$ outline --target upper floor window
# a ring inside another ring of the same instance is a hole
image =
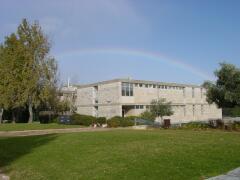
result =
[[[195,90],[196,89],[192,88],[192,98],[196,97],[195,96]]]
[[[129,83],[122,83],[122,96],[133,96],[133,84]]]

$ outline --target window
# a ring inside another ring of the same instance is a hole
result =
[[[139,87],[142,87],[144,85],[140,84],[139,83]]]
[[[192,88],[192,98],[196,97],[195,96],[195,90],[196,89]]]
[[[133,96],[133,84],[129,83],[122,83],[122,96]]]
[[[148,84],[145,84],[145,87],[148,88]]]
[[[142,105],[135,105],[135,109],[144,109],[144,106]]]
[[[183,97],[186,97],[186,92],[185,88],[181,89],[183,90]]]
[[[153,85],[153,88],[156,88],[156,85]]]
[[[138,85],[139,84],[135,83],[135,87],[138,87]]]
[[[201,98],[203,98],[203,88],[200,89],[201,93],[200,91],[201,94]]]

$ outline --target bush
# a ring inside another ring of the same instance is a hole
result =
[[[119,116],[115,116],[115,117],[110,118],[112,119],[107,120],[107,123],[108,127],[124,127],[133,126],[134,124],[134,119],[137,117],[133,116],[126,117],[124,118]]]
[[[71,122],[71,124],[78,125],[89,126],[93,124],[95,121],[96,123],[96,118],[92,116],[86,115],[76,114],[74,114],[70,116]]]
[[[96,117],[95,123],[97,123],[101,125],[104,124],[106,124],[106,118],[104,117],[98,117],[97,119]]]
[[[233,129],[236,130],[240,130],[240,122],[238,121],[234,121],[233,125]]]
[[[154,113],[152,113],[148,110],[144,111],[143,113],[141,113],[140,117],[145,120],[155,121],[153,120],[155,120],[155,116],[152,114]]]
[[[127,118],[123,118],[121,122],[120,120],[120,126],[123,127],[133,126],[134,125],[134,121],[135,117],[134,118],[132,117],[125,117]]]
[[[118,127],[121,125],[121,122],[123,118],[119,116],[115,116],[115,117],[110,118],[112,119],[107,120],[107,126],[110,127],[115,127],[113,128]]]
[[[58,116],[56,115],[51,115],[45,114],[43,115],[39,115],[39,120],[41,124],[54,123],[58,121]]]
[[[236,117],[240,117],[240,107],[237,106],[233,108],[223,108],[223,116]]]
[[[190,129],[205,129],[209,128],[209,125],[207,123],[199,122],[188,122],[190,123],[182,124],[181,128]]]

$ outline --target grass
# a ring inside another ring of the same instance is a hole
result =
[[[35,123],[37,122],[31,124],[25,123],[19,123],[11,124],[13,123],[5,124],[0,124],[0,131],[18,131],[29,130],[33,130],[50,129],[55,129],[72,128],[78,128],[83,126],[77,125],[67,125],[54,123],[46,124]]]
[[[115,130],[117,131],[97,132],[87,132],[67,134],[22,137],[0,138],[0,168],[13,179],[98,179],[195,179],[197,180],[223,173],[240,166],[240,133],[233,132],[215,131],[167,130],[149,130],[145,131],[129,130]]]

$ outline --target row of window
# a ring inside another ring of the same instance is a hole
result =
[[[147,106],[141,105],[136,105],[135,104],[134,109],[144,109],[144,107],[147,109],[151,108],[150,107],[150,105],[145,105]],[[195,116],[196,109],[196,105],[194,105],[193,104],[192,109],[193,116]],[[201,105],[201,115],[205,114],[204,113],[204,107],[205,106]],[[184,116],[186,116],[186,108],[184,105]],[[178,106],[181,107],[183,106]]]
[[[133,96],[133,84],[131,83],[122,83],[122,96]]]
[[[139,87],[154,88],[164,89],[168,89],[183,90],[183,94],[184,98],[186,96],[186,92],[184,87],[174,86],[161,85],[147,84],[143,84],[135,83],[135,87]],[[131,83],[122,83],[122,96],[133,96],[133,84]],[[192,98],[196,97],[195,96],[195,89],[196,88],[192,87]],[[201,98],[203,98],[203,89],[201,88],[200,90]]]
[[[185,87],[175,86],[162,85],[150,84],[145,84],[139,83],[135,83],[135,87],[139,87],[152,88],[167,89],[168,89],[183,90],[184,88]]]

